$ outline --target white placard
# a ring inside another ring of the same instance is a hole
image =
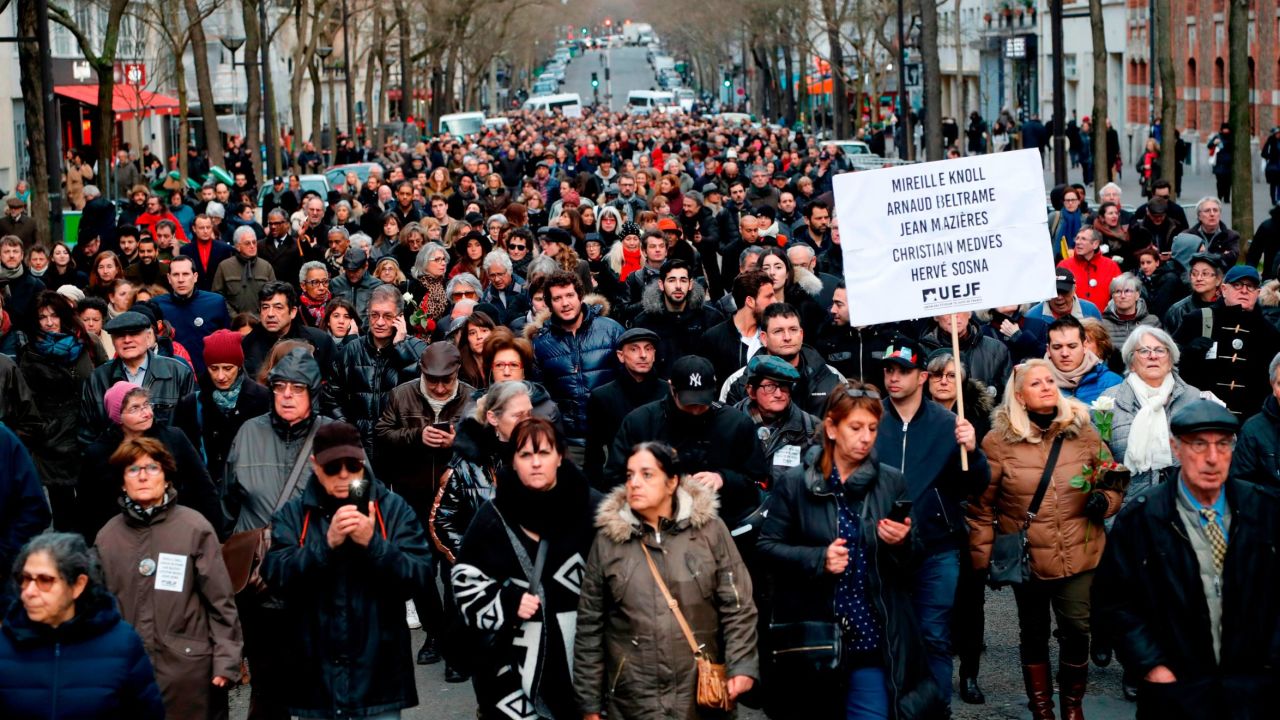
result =
[[[580,105],[573,104],[575,105],[567,105],[563,107],[563,118],[582,118],[582,109]]]
[[[176,592],[182,592],[184,586],[188,556],[166,553],[159,553],[157,563],[155,589]]]
[[[1048,233],[1043,169],[1039,153],[1031,149],[841,174],[833,178],[835,210],[839,224],[851,325],[862,326],[1043,300],[1056,295],[1055,268]]]

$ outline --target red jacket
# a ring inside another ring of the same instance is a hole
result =
[[[1071,270],[1076,280],[1076,293],[1078,297],[1089,300],[1100,309],[1105,308],[1110,299],[1110,282],[1122,272],[1116,262],[1100,253],[1095,253],[1093,259],[1087,262],[1075,255],[1061,261],[1057,267]]]

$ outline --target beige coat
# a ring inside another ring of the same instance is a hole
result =
[[[83,210],[85,203],[85,199],[83,194],[84,186],[94,178],[94,172],[91,166],[85,162],[78,166],[68,165],[63,174],[63,181],[67,198],[71,207],[76,210]]]

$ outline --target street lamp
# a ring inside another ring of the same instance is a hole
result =
[[[237,36],[222,36],[219,41],[231,54],[231,65],[233,69],[232,112],[239,135],[244,136],[244,129],[240,122],[237,106],[238,94],[238,76],[235,70],[236,66],[244,66],[244,62],[237,63],[236,54],[246,41],[245,37],[236,35]]]

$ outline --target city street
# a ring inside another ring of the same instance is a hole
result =
[[[642,47],[621,47],[587,51],[570,62],[566,72],[566,76],[562,91],[567,93],[578,92],[584,104],[592,104],[593,92],[590,81],[592,72],[596,73],[600,83],[599,92],[600,102],[605,103],[611,83],[613,95],[608,105],[613,112],[625,109],[628,93],[634,90],[656,89],[656,82],[651,68],[646,60],[646,49]],[[606,81],[605,65],[600,62],[603,56],[611,66],[611,81]]]

